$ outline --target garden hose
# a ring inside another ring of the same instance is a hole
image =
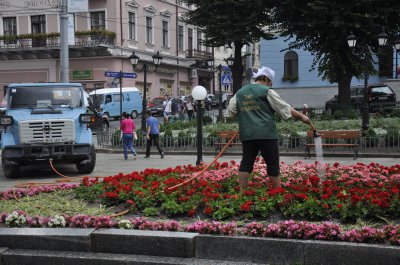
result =
[[[214,164],[222,155],[226,149],[232,142],[237,136],[239,133],[239,131],[237,131],[225,145],[220,152],[214,159],[214,160],[203,169],[199,172],[194,173],[193,176],[181,183],[168,188],[168,190],[174,189],[186,184],[196,178],[202,174]]]

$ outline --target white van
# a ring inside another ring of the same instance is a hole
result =
[[[122,87],[122,99],[121,96],[120,88],[108,88],[98,89],[88,93],[93,103],[99,111],[100,114],[109,118],[119,118],[121,114],[120,111],[121,98],[122,100],[122,112],[126,112],[130,114],[132,118],[137,118],[138,114],[142,112],[142,92],[135,87]]]

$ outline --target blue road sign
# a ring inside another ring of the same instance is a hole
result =
[[[107,77],[119,78],[120,76],[120,72],[105,71],[104,75]],[[122,72],[122,78],[136,78],[137,76],[137,74],[135,73],[130,73]]]
[[[230,72],[224,72],[221,76],[221,84],[224,85],[230,85],[232,83],[232,79],[231,74]]]
[[[120,72],[105,71],[104,75],[107,77],[111,77],[118,78],[120,77]]]
[[[137,76],[137,74],[135,73],[129,73],[123,72],[122,75],[123,78],[136,78]]]

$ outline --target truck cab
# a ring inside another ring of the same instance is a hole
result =
[[[3,128],[0,142],[2,150],[1,164],[6,178],[18,178],[22,166],[46,160],[76,164],[77,170],[83,174],[91,173],[95,167],[96,159],[95,147],[92,142],[92,133],[89,125],[94,119],[93,114],[86,114],[89,106],[83,86],[79,83],[15,83],[8,86],[2,105],[5,111],[0,117],[0,124]]]

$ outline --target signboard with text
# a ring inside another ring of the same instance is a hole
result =
[[[88,12],[88,0],[68,0],[68,11],[69,13],[82,12]]]
[[[73,70],[72,73],[72,79],[77,80],[89,80],[93,79],[93,74],[92,70]]]

